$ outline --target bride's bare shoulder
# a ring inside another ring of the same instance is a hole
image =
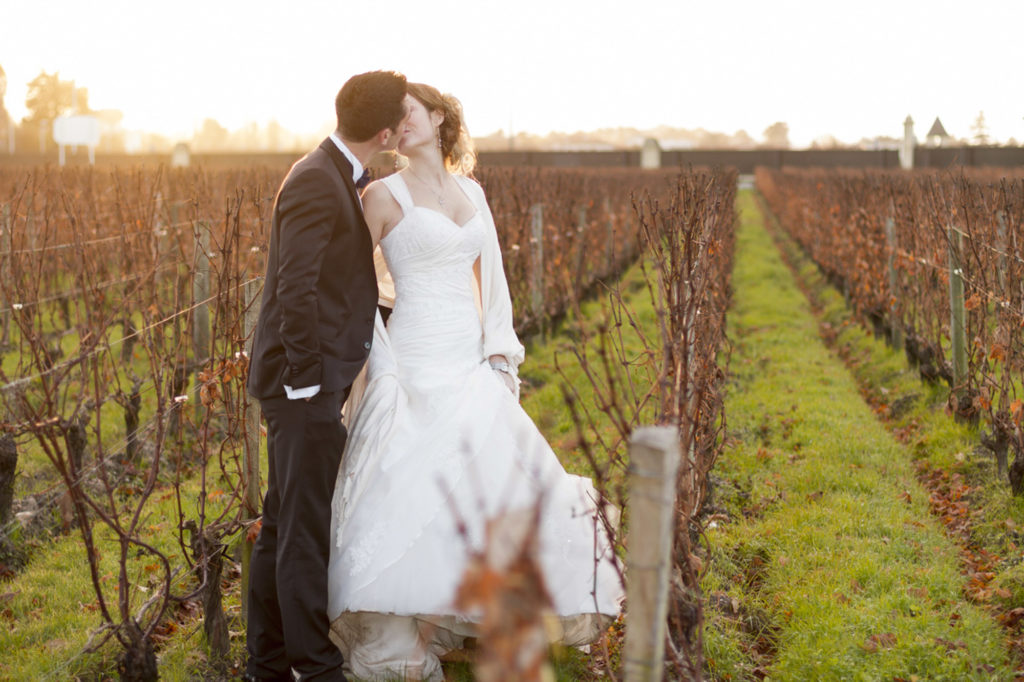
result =
[[[362,200],[364,209],[368,208],[372,205],[376,206],[378,204],[382,207],[390,204],[398,208],[398,205],[391,193],[382,180],[376,180],[367,185],[362,194]]]
[[[401,208],[389,190],[381,180],[369,183],[362,195],[363,208],[368,220],[372,218],[380,219],[382,223],[390,222],[389,218],[396,216],[401,216]]]
[[[403,218],[403,211],[389,190],[382,181],[374,181],[367,186],[362,195],[363,210],[365,219],[370,232],[374,247]]]

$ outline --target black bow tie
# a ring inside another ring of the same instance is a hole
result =
[[[357,181],[356,179],[355,185],[357,189],[362,189],[366,187],[372,180],[371,175],[369,169],[363,171],[363,173]]]

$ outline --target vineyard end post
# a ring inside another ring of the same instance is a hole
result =
[[[997,213],[997,235],[998,243],[997,247],[999,252],[998,260],[999,264],[998,271],[998,280],[1000,288],[1000,295],[1006,297],[1007,279],[1007,255],[1009,250],[1005,211],[999,210]]]
[[[616,268],[615,257],[615,221],[611,206],[611,202],[608,196],[604,196],[604,209],[607,220],[607,256],[606,269],[604,275],[608,275],[613,274]]]
[[[627,560],[627,592],[626,637],[623,661],[626,682],[660,682],[664,669],[664,652],[667,624],[668,592],[671,573],[671,550],[673,542],[676,494],[676,475],[680,459],[677,427],[641,427],[632,434],[629,447],[630,512],[631,516]]]
[[[574,288],[574,296],[577,301],[582,297],[585,284],[587,280],[585,276],[587,245],[586,232],[587,234],[587,209],[586,204],[581,204],[578,209],[575,242],[578,248],[577,254],[576,271],[573,284]]]
[[[898,291],[898,278],[895,263],[896,250],[895,225],[894,220],[891,216],[886,218],[885,225],[885,230],[887,246],[887,263],[889,290],[889,303],[890,345],[898,351],[903,345],[901,323],[898,307],[899,296]]]
[[[951,319],[950,329],[953,379],[953,388],[958,401],[966,395],[967,374],[968,370],[966,332],[965,319],[966,319],[962,265],[960,257],[962,250],[962,233],[950,225],[947,229],[949,248],[949,284]]]
[[[544,296],[544,278],[543,227],[544,223],[543,212],[543,204],[537,203],[530,207],[531,221],[531,235],[530,239],[531,255],[530,289],[531,312],[539,330],[543,330],[545,305]]]
[[[210,261],[209,257],[210,233],[210,225],[203,221],[196,221],[194,225],[195,251],[193,277],[193,334],[196,387],[200,385],[199,374],[202,367],[211,356],[210,314],[209,310],[210,284]],[[196,424],[201,423],[203,406],[197,391],[195,406],[195,416]]]

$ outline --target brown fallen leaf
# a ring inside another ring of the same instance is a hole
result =
[[[926,599],[929,593],[927,588],[922,586],[918,588],[908,588],[907,593],[911,596],[920,599]]]
[[[881,649],[887,649],[895,646],[897,639],[895,633],[880,633],[870,635],[861,646],[866,651],[870,653],[874,653]]]
[[[967,645],[963,640],[953,641],[947,640],[941,637],[936,637],[934,641],[938,645],[946,648],[947,652],[952,652],[961,649],[967,650]]]

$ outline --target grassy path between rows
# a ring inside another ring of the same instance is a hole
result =
[[[940,524],[929,514],[928,495],[915,478],[911,449],[897,441],[865,403],[849,370],[818,335],[818,322],[766,230],[751,192],[740,193],[741,216],[734,276],[734,306],[729,319],[733,349],[726,407],[730,440],[716,467],[710,565],[704,585],[708,601],[706,643],[709,670],[715,679],[827,680],[1012,679],[1002,632],[989,614],[963,597],[957,546],[945,536]]]

